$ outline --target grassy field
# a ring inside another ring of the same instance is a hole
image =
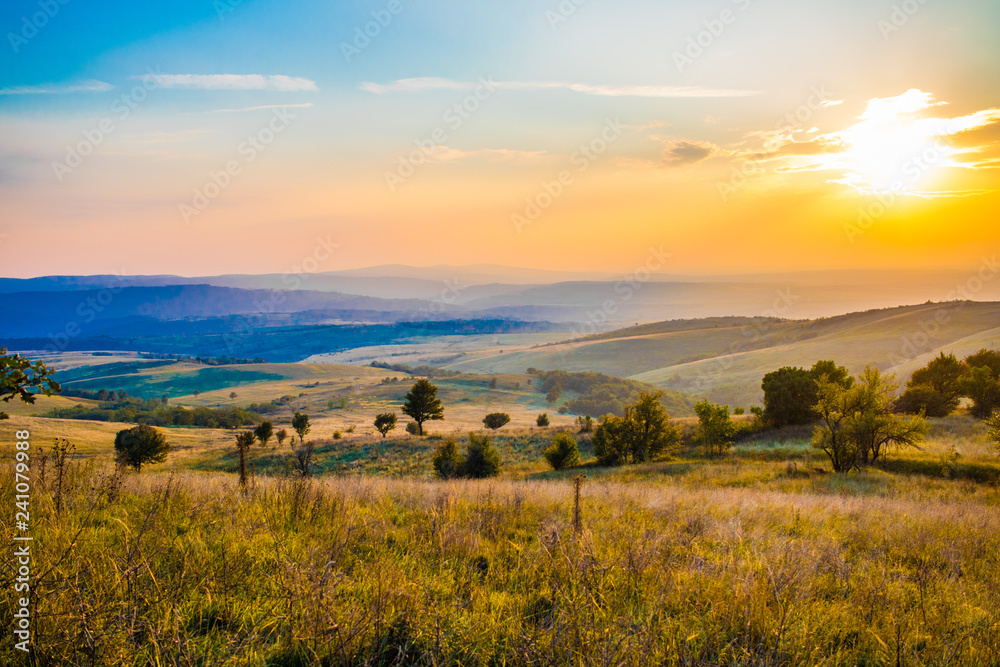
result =
[[[94,458],[75,458],[67,472],[60,513],[51,461],[44,482],[36,477],[32,508],[32,606],[37,664],[97,665],[516,664],[685,665],[995,665],[1000,651],[1000,496],[997,486],[939,468],[935,476],[882,470],[850,475],[820,474],[798,431],[744,446],[722,461],[687,455],[665,462],[589,474],[581,493],[582,531],[574,531],[571,473],[545,473],[529,467],[485,482],[437,482],[425,479],[428,470],[404,479],[351,474],[307,480],[259,474],[247,494],[240,493],[233,474],[182,471],[177,461],[120,478]],[[958,417],[936,423],[926,458],[957,442],[964,448],[962,463],[992,460],[977,428]],[[13,506],[13,471],[3,467],[0,502]],[[0,662],[19,665],[9,640],[0,647]],[[3,596],[12,591],[12,574],[4,571]],[[9,637],[10,611],[2,619]]]

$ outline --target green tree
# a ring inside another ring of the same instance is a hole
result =
[[[438,477],[442,479],[450,479],[458,477],[462,474],[463,459],[460,453],[456,442],[454,438],[449,438],[439,445],[435,453],[433,460],[433,466]]]
[[[292,426],[298,435],[300,442],[305,442],[305,437],[309,432],[311,428],[308,415],[300,412],[295,412],[292,421]]]
[[[441,402],[437,397],[438,388],[425,378],[417,381],[405,396],[402,412],[413,419],[418,427],[418,435],[423,435],[423,423],[429,420],[444,420],[444,410]]]
[[[547,427],[550,425],[550,421],[549,416],[545,413],[540,413],[536,418],[536,426],[541,428],[542,427]]]
[[[1000,450],[1000,412],[993,414],[991,417],[987,419],[985,423],[989,429],[988,435],[989,439],[993,441],[996,445],[999,452]]]
[[[496,476],[501,468],[501,458],[499,453],[491,443],[488,436],[480,436],[470,433],[468,446],[462,468],[463,474],[468,477],[476,479],[481,479]]]
[[[958,407],[962,391],[961,379],[965,371],[961,362],[952,354],[946,355],[942,351],[939,356],[929,362],[928,365],[913,372],[904,392],[896,403],[896,409],[902,412],[913,414],[921,413],[934,417],[945,417]]]
[[[287,430],[283,428],[274,433],[276,438],[279,446],[282,445],[287,436]]]
[[[492,413],[485,416],[482,423],[488,428],[495,431],[507,424],[511,419],[509,414],[505,413]]]
[[[35,403],[35,395],[39,393],[49,396],[61,392],[61,386],[51,378],[54,370],[48,367],[42,361],[33,361],[18,354],[8,356],[6,347],[0,347],[0,400],[6,403],[16,397],[25,403],[31,404]],[[8,415],[0,411],[0,420],[8,419]]]
[[[655,394],[642,393],[634,405],[626,406],[624,417],[605,416],[596,430],[592,441],[599,461],[603,465],[617,465],[630,462],[638,463],[651,460],[679,446],[681,439],[679,430],[670,422],[670,418],[659,400],[662,396],[662,391]]]
[[[564,433],[556,433],[553,437],[551,444],[544,452],[544,456],[548,462],[554,469],[558,470],[576,465],[580,459],[580,455],[577,442],[571,435]]]
[[[397,426],[397,415],[394,413],[383,413],[377,415],[374,421],[374,426],[382,435],[384,439],[387,435],[391,431]]]
[[[132,428],[119,431],[116,435],[114,446],[118,460],[123,464],[132,467],[139,473],[143,464],[152,464],[161,462],[165,460],[170,448],[163,434],[151,426],[143,424]]]
[[[816,408],[822,423],[814,429],[813,446],[824,451],[830,458],[835,471],[842,472],[872,464],[886,455],[890,447],[917,447],[927,432],[927,421],[920,415],[903,418],[893,413],[894,396],[898,386],[892,376],[884,376],[875,367],[868,367],[858,378],[858,382],[848,388],[824,378],[818,382],[818,400]]]
[[[969,412],[977,418],[984,419],[990,416],[1000,405],[1000,353],[990,350],[983,349],[965,359],[966,372],[959,383],[963,392],[972,402]]]
[[[259,426],[254,429],[253,433],[262,446],[266,447],[268,442],[274,434],[273,424],[269,421],[264,421]]]
[[[797,367],[784,367],[765,375],[762,381],[762,387],[764,394],[764,414],[767,421],[773,426],[778,427],[797,424],[807,424],[817,419],[818,415],[814,409],[818,400],[817,383],[821,378],[845,388],[850,387],[853,381],[846,368],[837,365],[832,361],[819,361],[809,370]]]
[[[729,450],[733,445],[737,430],[736,424],[731,419],[728,405],[716,405],[705,400],[695,405],[695,410],[699,420],[698,432],[694,440],[699,444],[704,447],[707,452],[714,454],[721,454]]]

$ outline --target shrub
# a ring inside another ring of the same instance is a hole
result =
[[[545,450],[544,455],[550,465],[557,470],[576,465],[580,461],[580,456],[577,441],[571,436],[565,433],[558,433],[553,437],[551,446]]]
[[[421,429],[419,425],[415,422],[408,422],[406,426],[406,432],[412,435],[421,435]]]
[[[333,439],[336,440],[341,439],[342,435],[340,431],[335,431],[333,435]]]
[[[271,421],[263,421],[258,427],[254,429],[253,433],[262,446],[266,446],[268,442],[274,434],[273,425]]]
[[[480,436],[470,433],[468,446],[462,468],[464,475],[471,478],[480,479],[496,476],[500,472],[501,462],[500,454],[491,443],[487,436]]]
[[[308,415],[295,411],[292,422],[292,427],[297,433],[301,442],[305,442],[305,437],[311,428]]]
[[[617,465],[630,462],[643,462],[651,460],[679,446],[681,439],[679,430],[669,422],[670,418],[659,401],[661,394],[641,394],[637,404],[625,407],[625,417],[605,416],[595,432],[593,438],[594,450],[601,465]]]
[[[442,479],[450,479],[458,477],[462,474],[463,461],[456,442],[453,438],[450,438],[439,445],[435,453],[433,464],[437,476]]]
[[[581,433],[588,433],[593,431],[593,420],[590,415],[586,415],[577,418],[576,422],[578,426]]]
[[[505,413],[492,413],[485,416],[483,422],[484,425],[492,430],[496,430],[509,423],[511,419],[509,414]]]
[[[537,416],[536,421],[536,425],[539,427],[547,427],[551,424],[547,413],[542,413]]]
[[[711,454],[721,454],[728,450],[733,445],[737,429],[735,424],[730,418],[728,406],[713,405],[706,400],[696,404],[695,409],[699,419],[699,428],[695,439],[696,443],[702,446]]]

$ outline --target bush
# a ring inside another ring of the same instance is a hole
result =
[[[659,401],[661,394],[642,394],[636,404],[625,407],[625,417],[605,416],[595,432],[593,438],[594,450],[601,465],[618,465],[630,462],[638,463],[651,460],[679,446],[681,438],[679,430],[670,422],[670,418]]]
[[[555,469],[558,470],[576,465],[580,461],[580,456],[577,442],[573,437],[565,433],[558,433],[553,437],[551,446],[545,450],[544,455],[549,464]]]
[[[462,469],[465,476],[476,479],[481,479],[495,476],[499,473],[501,466],[500,454],[491,443],[487,436],[479,436],[469,433],[469,443]]]
[[[421,430],[419,425],[415,422],[408,422],[405,429],[408,434],[415,435],[421,435]]]
[[[453,438],[449,438],[448,440],[440,444],[437,449],[433,461],[433,466],[438,477],[442,479],[451,479],[461,476],[462,472],[463,460],[458,450],[457,443]]]
[[[536,425],[539,427],[547,427],[551,424],[547,413],[542,413],[537,416],[536,421]]]
[[[713,405],[706,400],[696,404],[695,409],[699,419],[699,430],[694,440],[710,454],[722,454],[732,447],[737,433],[737,427],[730,417],[728,406]]]
[[[511,419],[509,414],[505,413],[492,413],[485,416],[483,422],[484,425],[492,430],[496,430],[509,423]]]

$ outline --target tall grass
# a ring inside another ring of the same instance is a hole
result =
[[[128,475],[119,480],[95,464],[75,463],[65,478],[61,513],[56,513],[51,490],[36,489],[32,509],[34,544],[32,595],[35,665],[327,665],[450,664],[889,665],[997,665],[1000,646],[1000,520],[994,495],[947,498],[840,493],[678,485],[670,479],[629,483],[591,478],[581,489],[583,528],[578,536],[572,528],[574,489],[570,480],[453,482],[379,479],[359,476],[304,480],[257,477],[244,497],[231,474]],[[13,572],[6,558],[0,582],[3,633],[11,637]],[[13,508],[12,473],[0,470],[0,503]],[[0,664],[21,663],[9,640],[0,644]]]

